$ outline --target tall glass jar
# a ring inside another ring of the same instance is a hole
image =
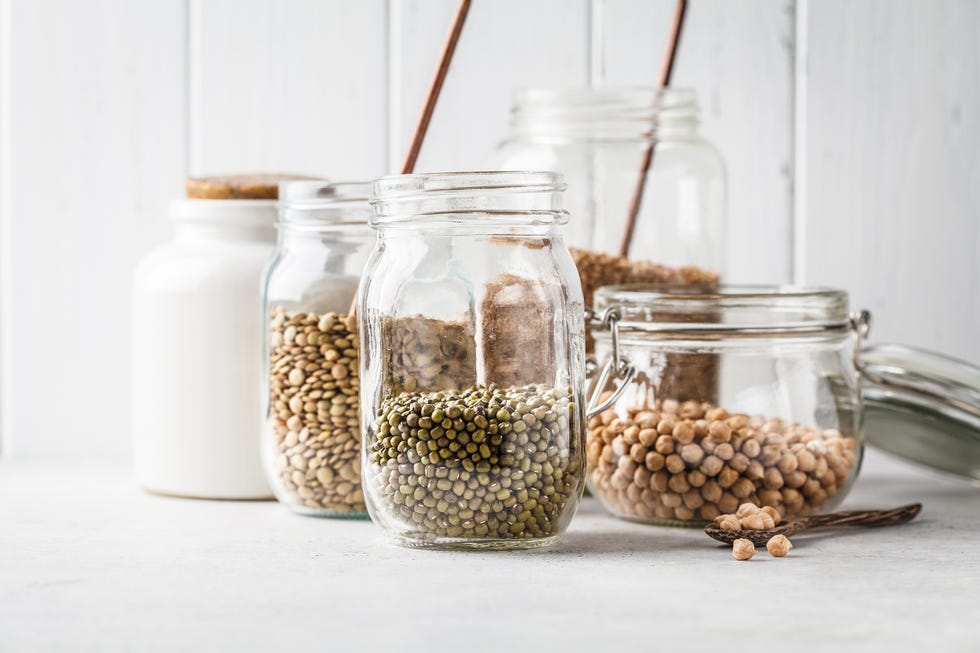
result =
[[[317,181],[284,183],[280,191],[279,237],[275,256],[266,271],[264,290],[264,317],[268,327],[264,351],[265,424],[262,447],[268,480],[278,500],[300,514],[336,517],[367,517],[360,483],[359,370],[357,323],[353,304],[364,265],[375,237],[367,222],[371,212],[368,182],[337,183]]]
[[[613,514],[629,519],[659,523],[698,524],[735,511],[742,502],[771,506],[787,518],[827,511],[841,502],[858,474],[863,446],[861,383],[855,355],[859,324],[849,315],[847,293],[832,289],[725,287],[702,294],[690,290],[622,286],[601,288],[596,297],[596,314],[604,319],[593,329],[598,359],[628,378],[606,390],[601,412],[590,419],[588,430],[589,488]],[[703,397],[696,379],[703,354],[712,354],[718,363],[717,397]]]
[[[568,219],[559,202],[565,186],[559,174],[532,172],[480,172],[385,177],[374,182],[377,241],[360,288],[363,459],[365,492],[370,516],[400,543],[410,546],[493,548],[531,548],[553,543],[567,527],[584,488],[584,308],[579,281],[560,228]]]
[[[655,154],[647,178],[628,258],[673,266],[694,266],[719,272],[724,265],[726,188],[724,167],[718,151],[699,132],[699,107],[694,90],[674,88],[656,90],[646,87],[605,87],[569,89],[531,89],[519,91],[515,96],[509,133],[496,152],[493,164],[502,169],[545,169],[563,172],[569,185],[564,204],[576,218],[568,227],[567,240],[571,247],[609,254],[618,254],[645,150],[656,140]]]

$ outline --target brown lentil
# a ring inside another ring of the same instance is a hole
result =
[[[363,516],[365,510],[364,497],[360,484],[359,372],[356,318],[344,314],[328,313],[321,315],[303,312],[288,312],[282,307],[274,307],[270,317],[270,344],[269,409],[276,453],[273,463],[281,485],[279,498],[287,504],[316,513],[355,516]]]

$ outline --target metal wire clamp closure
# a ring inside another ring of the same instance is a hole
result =
[[[618,307],[611,307],[605,310],[600,320],[596,320],[594,312],[590,308],[586,310],[586,322],[597,322],[604,328],[608,329],[611,334],[612,355],[603,367],[592,393],[585,414],[590,418],[610,408],[619,398],[634,378],[636,371],[629,358],[620,352],[619,331],[619,322],[622,317]],[[609,397],[600,403],[596,403],[609,382],[613,374],[621,379],[620,383]],[[588,363],[594,372],[596,364],[594,360]]]

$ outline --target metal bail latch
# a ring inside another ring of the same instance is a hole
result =
[[[856,336],[855,348],[852,357],[854,365],[858,372],[864,374],[864,367],[861,358],[861,352],[864,344],[871,331],[872,323],[872,314],[867,309],[862,309],[861,311],[851,312],[849,316],[849,321],[851,329],[855,332]]]
[[[636,370],[627,356],[620,351],[619,332],[618,324],[621,318],[619,307],[611,307],[605,310],[600,320],[596,320],[594,313],[589,308],[586,312],[587,322],[596,322],[611,332],[611,340],[612,354],[604,366],[595,385],[586,410],[586,417],[590,418],[606,410],[616,402],[634,378]],[[608,384],[613,374],[621,379],[620,383],[608,398],[597,405],[597,401]],[[594,372],[594,363],[592,369]]]

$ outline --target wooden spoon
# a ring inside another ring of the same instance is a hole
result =
[[[809,529],[840,526],[858,526],[873,527],[897,525],[908,522],[918,515],[922,507],[921,503],[916,503],[889,510],[871,511],[848,511],[805,517],[785,523],[774,528],[761,530],[722,529],[713,523],[705,527],[705,533],[716,540],[729,544],[740,538],[748,539],[756,545],[765,545],[773,536],[780,535],[789,536]]]

